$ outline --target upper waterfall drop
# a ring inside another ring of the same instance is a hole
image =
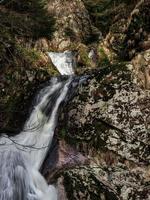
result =
[[[74,75],[74,70],[76,67],[76,61],[75,54],[71,51],[65,51],[62,53],[48,52],[48,55],[50,58],[55,67],[57,68],[61,75]]]

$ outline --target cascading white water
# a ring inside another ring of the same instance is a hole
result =
[[[66,51],[62,53],[48,52],[48,56],[51,58],[52,62],[58,70],[62,75],[66,75],[70,74],[68,75],[74,74],[74,70],[76,66],[76,61],[74,53],[70,51]]]
[[[0,167],[0,200],[57,200],[57,192],[56,188],[52,185],[48,186],[45,180],[42,176],[39,171],[50,147],[52,141],[57,120],[58,110],[61,104],[68,96],[68,92],[70,87],[76,87],[76,79],[72,76],[58,78],[56,77],[51,79],[47,86],[38,93],[34,106],[29,118],[25,124],[22,132],[16,136],[12,137],[9,137],[5,134],[1,136],[0,141],[0,160],[1,158]],[[69,75],[73,73],[73,70],[70,63],[69,67],[71,70],[65,71]],[[64,65],[63,64],[63,69],[59,70],[64,72]]]

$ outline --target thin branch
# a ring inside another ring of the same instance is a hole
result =
[[[38,147],[34,147],[35,144],[31,145],[26,145],[18,143],[14,140],[12,139],[8,136],[3,135],[2,137],[9,139],[10,141],[16,145],[20,146],[24,148],[31,148],[36,150],[40,150],[46,148],[50,147],[48,146]],[[6,144],[5,142],[4,146]],[[1,145],[3,145],[2,143]]]

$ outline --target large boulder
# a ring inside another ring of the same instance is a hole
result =
[[[111,186],[114,194],[116,194],[114,198],[118,198],[117,195],[123,200],[136,199],[141,199],[148,200],[150,197],[148,186],[150,183],[149,169],[150,153],[150,142],[149,138],[150,120],[149,114],[150,112],[150,96],[149,91],[142,90],[136,83],[137,81],[131,70],[131,64],[126,65],[121,63],[117,65],[108,66],[94,72],[91,78],[85,84],[80,87],[77,95],[67,108],[64,116],[60,121],[61,125],[59,128],[61,134],[60,139],[65,139],[69,144],[73,146],[84,155],[89,158],[89,164],[86,164],[86,167],[79,166],[63,173],[64,187],[70,199],[112,199],[101,185],[104,180],[108,192]],[[85,185],[86,189],[82,190],[82,185]],[[76,187],[81,184],[81,187]]]

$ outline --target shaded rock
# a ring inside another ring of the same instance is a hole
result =
[[[137,79],[137,84],[138,84],[145,89],[150,89],[150,50],[148,50],[139,54],[132,60],[133,68],[133,72],[135,75]]]
[[[150,16],[149,10],[150,6],[150,2],[148,1],[140,0],[142,1],[137,1],[137,3],[133,2],[133,6],[132,4],[128,6],[124,5],[121,10],[116,13],[115,16],[114,20],[105,39],[103,40],[104,44],[101,45],[111,50],[115,53],[120,57],[124,59],[132,59],[136,54],[136,53],[144,50],[149,48],[149,29],[148,27],[150,26],[149,22],[150,22],[149,16]]]
[[[64,186],[64,178],[63,177],[59,177],[57,182],[58,194],[58,199],[63,200],[68,200],[66,192]]]
[[[89,169],[91,168],[81,167],[83,166],[64,172],[63,177],[64,175],[64,184],[68,195],[68,199],[77,200],[81,199],[94,200],[119,200],[119,198],[114,190],[105,182],[101,181],[100,177],[97,174],[97,170],[93,168]]]

